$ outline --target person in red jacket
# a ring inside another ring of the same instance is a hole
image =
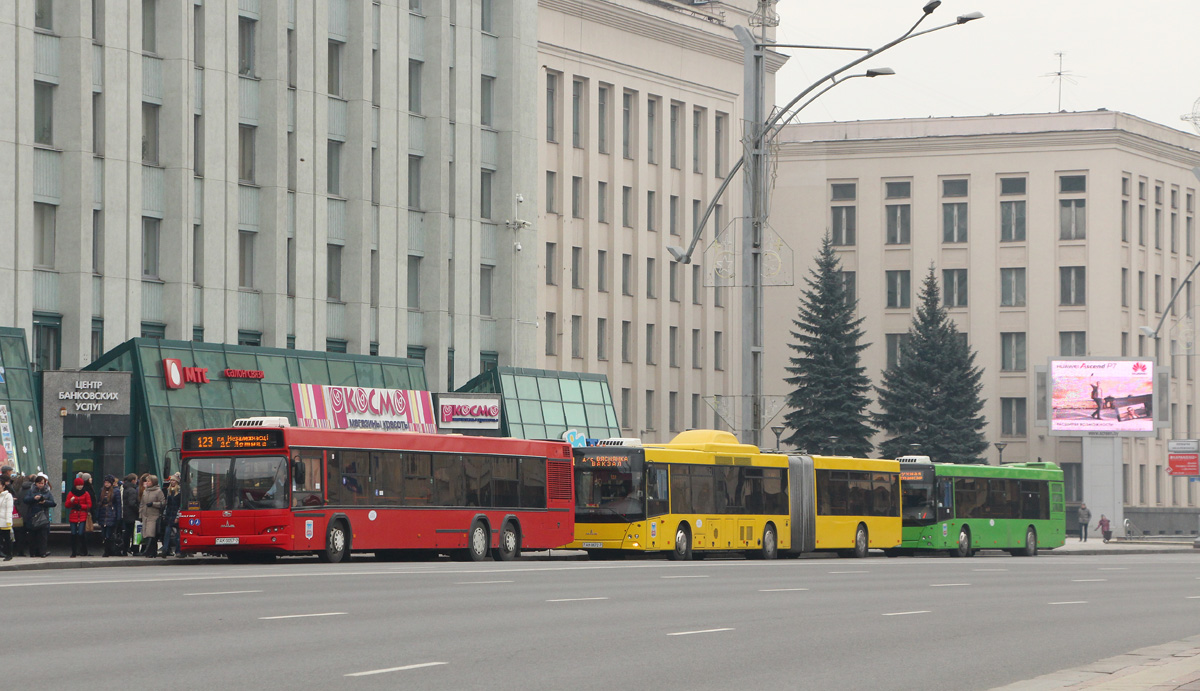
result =
[[[70,510],[69,517],[71,541],[71,557],[81,556],[88,556],[86,541],[86,523],[93,504],[91,495],[85,487],[85,481],[81,476],[74,480],[74,488],[67,494],[64,504]]]

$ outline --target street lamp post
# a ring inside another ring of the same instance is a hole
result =
[[[836,446],[837,442],[840,437],[832,435],[828,437],[830,444],[830,455],[835,456],[837,455]]]
[[[999,455],[999,464],[1002,465],[1003,463],[1003,452],[1008,443],[1002,442],[995,442],[994,445],[998,451]]]
[[[774,432],[776,439],[776,450],[779,450],[781,447],[780,438],[782,433],[786,428],[783,426],[774,426],[770,429]]]
[[[744,48],[746,135],[748,153],[734,164],[713,196],[701,219],[696,223],[692,239],[686,250],[673,246],[666,248],[678,263],[688,264],[709,218],[735,173],[745,164],[743,194],[742,271],[749,274],[742,301],[743,314],[748,315],[743,328],[743,348],[750,358],[749,366],[743,366],[742,390],[744,394],[741,418],[744,422],[741,437],[745,443],[758,444],[760,432],[764,425],[761,401],[763,393],[763,288],[761,268],[763,232],[768,216],[766,194],[767,144],[811,102],[834,86],[854,77],[871,77],[895,74],[891,69],[877,68],[862,74],[838,79],[842,73],[908,39],[982,18],[982,13],[974,12],[958,16],[954,22],[916,32],[922,22],[941,4],[941,0],[929,0],[923,7],[922,16],[901,36],[874,49],[831,46],[773,44],[756,38],[743,26],[734,26],[734,33]],[[801,92],[765,122],[765,49],[777,47],[860,51],[864,54],[819,79]],[[808,100],[803,100],[819,87],[819,92]]]

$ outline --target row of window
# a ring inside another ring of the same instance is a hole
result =
[[[708,401],[699,393],[691,393],[690,398],[690,413],[688,429],[708,428],[713,429],[728,429],[730,424],[720,415],[728,402],[723,402],[723,397],[717,396]],[[636,430],[633,412],[633,390],[629,388],[622,388],[619,395],[618,408],[621,428],[625,430]],[[656,390],[645,390],[644,395],[644,425],[640,430],[643,435],[648,432],[654,432],[657,419],[658,396]],[[679,392],[669,390],[667,398],[667,411],[666,420],[669,433],[676,433],[682,430],[680,419]],[[713,411],[711,417],[707,416],[709,410]]]
[[[1153,471],[1149,471],[1146,464],[1137,465],[1137,484],[1135,489],[1130,464],[1126,463],[1123,466],[1123,500],[1126,505],[1134,504],[1133,497],[1136,488],[1138,505],[1148,505],[1151,501],[1160,506],[1183,506],[1186,499],[1186,506],[1197,506],[1198,483],[1192,482],[1186,477],[1171,477],[1163,465],[1153,465]],[[1153,498],[1150,493],[1150,484],[1147,478],[1149,472],[1153,472],[1154,476],[1153,489]]]
[[[1059,240],[1081,240],[1086,238],[1086,177],[1079,175],[1059,175]],[[906,245],[911,243],[911,181],[885,182],[885,243],[889,245]],[[830,227],[833,243],[839,246],[854,246],[857,241],[857,183],[832,183],[830,187],[831,209]],[[1020,242],[1026,239],[1026,199],[1005,197],[1023,197],[1026,193],[1026,178],[1001,178],[1000,205],[1000,242]],[[968,203],[956,199],[968,196],[968,181],[964,179],[942,180],[942,220],[942,243],[966,243],[968,239]],[[1179,236],[1178,189],[1173,189],[1170,222],[1171,251],[1178,252]],[[1163,249],[1164,210],[1158,207],[1155,211],[1155,247]],[[1127,199],[1122,201],[1122,240],[1129,241],[1129,213],[1131,202]],[[1186,218],[1186,252],[1191,257],[1194,249],[1194,217]],[[1146,246],[1146,203],[1139,204],[1139,243]],[[1188,214],[1194,213],[1194,194],[1189,191],[1186,196]],[[1161,206],[1162,183],[1156,187]]]
[[[815,469],[816,510],[818,516],[878,516],[899,517],[901,498],[899,473],[893,473],[844,470]]]
[[[621,223],[623,227],[634,228],[638,213],[633,186],[623,186],[621,190]],[[596,220],[600,223],[609,223],[611,216],[611,202],[608,182],[598,180],[596,190],[597,211]],[[571,181],[571,217],[578,219],[584,218],[586,203],[584,196],[584,178],[575,175]],[[660,227],[661,210],[657,191],[651,190],[646,192],[646,231],[657,232]],[[667,228],[670,235],[681,236],[682,208],[681,199],[676,195],[669,195],[667,207]],[[546,171],[546,213],[560,214],[558,182],[557,173],[553,171]],[[694,233],[706,208],[698,198],[691,201],[692,232]],[[713,227],[723,230],[725,221],[723,204],[716,204],[712,210]]]
[[[1030,520],[1046,520],[1050,518],[1050,489],[1048,481],[1024,480],[993,478],[953,478],[955,517],[975,519],[984,518],[992,519],[1015,518]]]
[[[758,515],[786,515],[790,513],[786,470],[781,468],[732,467],[670,464],[670,505],[672,513],[681,514]],[[660,501],[665,498],[665,484],[660,476],[666,474],[666,467],[651,462],[648,466],[648,493],[654,491]]]
[[[1149,180],[1142,178],[1138,180],[1137,211],[1138,245],[1143,247],[1147,246],[1148,224],[1148,198]],[[1165,183],[1157,180],[1154,185],[1154,225],[1154,249],[1164,249],[1164,203]],[[1122,241],[1130,242],[1131,212],[1133,207],[1131,175],[1124,175],[1121,182],[1122,201],[1121,214],[1121,225]],[[1179,230],[1180,190],[1176,185],[1170,188],[1169,213],[1170,252],[1177,253],[1179,244]],[[1194,254],[1195,193],[1188,189],[1185,194],[1186,231],[1185,236],[1187,257]]]
[[[571,283],[573,289],[584,289],[587,282],[586,269],[584,259],[584,247],[571,247]],[[545,250],[545,281],[547,285],[558,285],[560,271],[557,243],[547,242]],[[646,260],[645,288],[647,299],[658,299],[660,277],[657,259],[649,256]],[[671,302],[680,302],[683,290],[680,264],[671,260],[668,264],[668,297]],[[635,278],[633,268],[633,255],[621,254],[621,295],[634,296]],[[610,269],[607,250],[598,250],[596,259],[597,291],[603,293],[609,292]],[[704,286],[701,265],[692,264],[692,304],[701,306]],[[713,307],[724,307],[726,298],[724,286],[714,286]]]
[[[1078,306],[1086,304],[1086,267],[1060,267],[1060,287],[1059,304],[1065,306]],[[885,274],[886,308],[906,309],[912,306],[912,272],[908,270],[886,270]],[[1010,307],[1024,306],[1026,302],[1026,268],[1000,268],[1001,290],[1000,306]],[[943,306],[955,308],[968,307],[968,269],[944,269],[942,273]],[[853,302],[857,300],[857,273],[853,271],[841,271],[840,276],[847,301]]]
[[[559,354],[559,339],[562,335],[556,312],[545,312],[546,355],[555,356]],[[596,345],[596,358],[603,361],[609,359],[609,319],[597,317],[593,341]],[[584,333],[583,316],[573,315],[571,319],[571,358],[582,359],[585,355],[584,339],[589,335]],[[633,321],[622,321],[620,337],[621,363],[632,363],[635,349]],[[658,343],[656,324],[645,324],[645,364],[658,365]],[[669,367],[680,368],[681,354],[679,328],[671,325],[668,329],[668,347]],[[701,329],[691,329],[691,360],[693,369],[703,369],[705,362],[703,351],[703,338]],[[713,336],[713,369],[718,371],[725,370],[724,343],[723,331],[714,331]]]
[[[636,91],[626,89],[621,91],[620,135],[622,157],[633,160],[640,147],[638,137],[644,137],[646,162],[657,165],[662,160],[663,98],[648,94],[643,102]],[[570,98],[570,125],[572,146],[583,149],[588,140],[590,127],[588,101],[593,95],[585,78],[573,77]],[[600,83],[594,93],[596,101],[595,113],[598,151],[609,154],[612,134],[615,85]],[[686,105],[673,100],[668,103],[665,141],[669,165],[674,169],[681,169],[682,163]],[[549,71],[546,75],[546,96],[545,107],[546,141],[556,143],[563,125],[560,121],[563,113],[561,86],[564,80],[564,73]],[[708,117],[707,108],[696,106],[691,108],[692,117],[691,134],[692,171],[698,174],[703,174],[709,140],[706,130]],[[727,169],[729,114],[715,111],[712,118],[713,173],[718,177],[724,176]],[[638,110],[644,106],[645,130],[639,127],[643,113]]]
[[[479,455],[337,450],[328,452],[325,486],[329,505],[373,505],[543,509],[547,507],[546,482],[547,460],[542,458],[525,458]],[[296,453],[293,462],[293,506],[321,506],[321,452],[306,450]]]

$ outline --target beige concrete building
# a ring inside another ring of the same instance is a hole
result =
[[[823,232],[831,233],[856,296],[870,345],[863,362],[874,379],[892,361],[913,317],[921,282],[932,263],[940,280],[949,313],[968,338],[982,369],[988,442],[1005,442],[1004,461],[1047,459],[1064,465],[1068,502],[1086,501],[1081,439],[1049,436],[1038,418],[1035,370],[1053,356],[1157,356],[1159,365],[1171,367],[1170,410],[1173,426],[1152,439],[1126,439],[1121,442],[1125,515],[1146,530],[1191,533],[1197,529],[1197,483],[1166,475],[1166,439],[1195,437],[1199,392],[1194,342],[1195,278],[1183,289],[1156,342],[1138,329],[1156,326],[1176,287],[1196,262],[1197,181],[1190,169],[1200,163],[1200,138],[1119,112],[1091,112],[790,125],[782,134],[771,222],[796,251],[798,276],[808,271]],[[786,394],[787,343],[801,288],[797,288],[768,288],[766,393]],[[998,461],[997,449],[989,447],[988,461]]]
[[[539,185],[537,247],[526,243],[524,251],[537,253],[542,273],[538,278],[539,361],[545,368],[607,373],[622,426],[630,435],[665,441],[684,428],[724,426],[709,403],[712,397],[737,393],[741,380],[739,297],[729,288],[705,287],[705,248],[717,230],[741,216],[741,185],[731,185],[690,266],[673,262],[667,245],[687,246],[695,226],[730,167],[741,156],[743,49],[732,33],[735,25],[753,26],[757,0],[703,3],[632,0],[539,0],[540,95],[537,101],[539,152],[543,178]],[[784,58],[772,55],[768,70],[773,74]]]

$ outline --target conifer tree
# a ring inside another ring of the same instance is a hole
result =
[[[941,295],[932,264],[920,294],[920,304],[907,337],[900,345],[897,365],[883,371],[882,386],[877,388],[880,412],[874,415],[874,422],[891,437],[879,446],[884,456],[889,458],[916,453],[929,456],[935,462],[978,463],[988,444],[982,433],[986,421],[981,413],[984,401],[980,398],[982,370],[974,365],[975,355],[941,304]]]
[[[860,354],[869,344],[859,343],[865,332],[860,328],[864,318],[855,318],[856,298],[848,293],[843,281],[840,261],[833,248],[831,238],[826,234],[800,301],[798,317],[792,322],[797,329],[791,332],[794,341],[788,345],[795,353],[786,369],[791,376],[784,380],[794,387],[787,399],[788,412],[784,419],[789,434],[785,441],[797,449],[809,452],[866,457],[872,450],[871,438],[875,432],[866,411],[871,382],[860,362]]]

